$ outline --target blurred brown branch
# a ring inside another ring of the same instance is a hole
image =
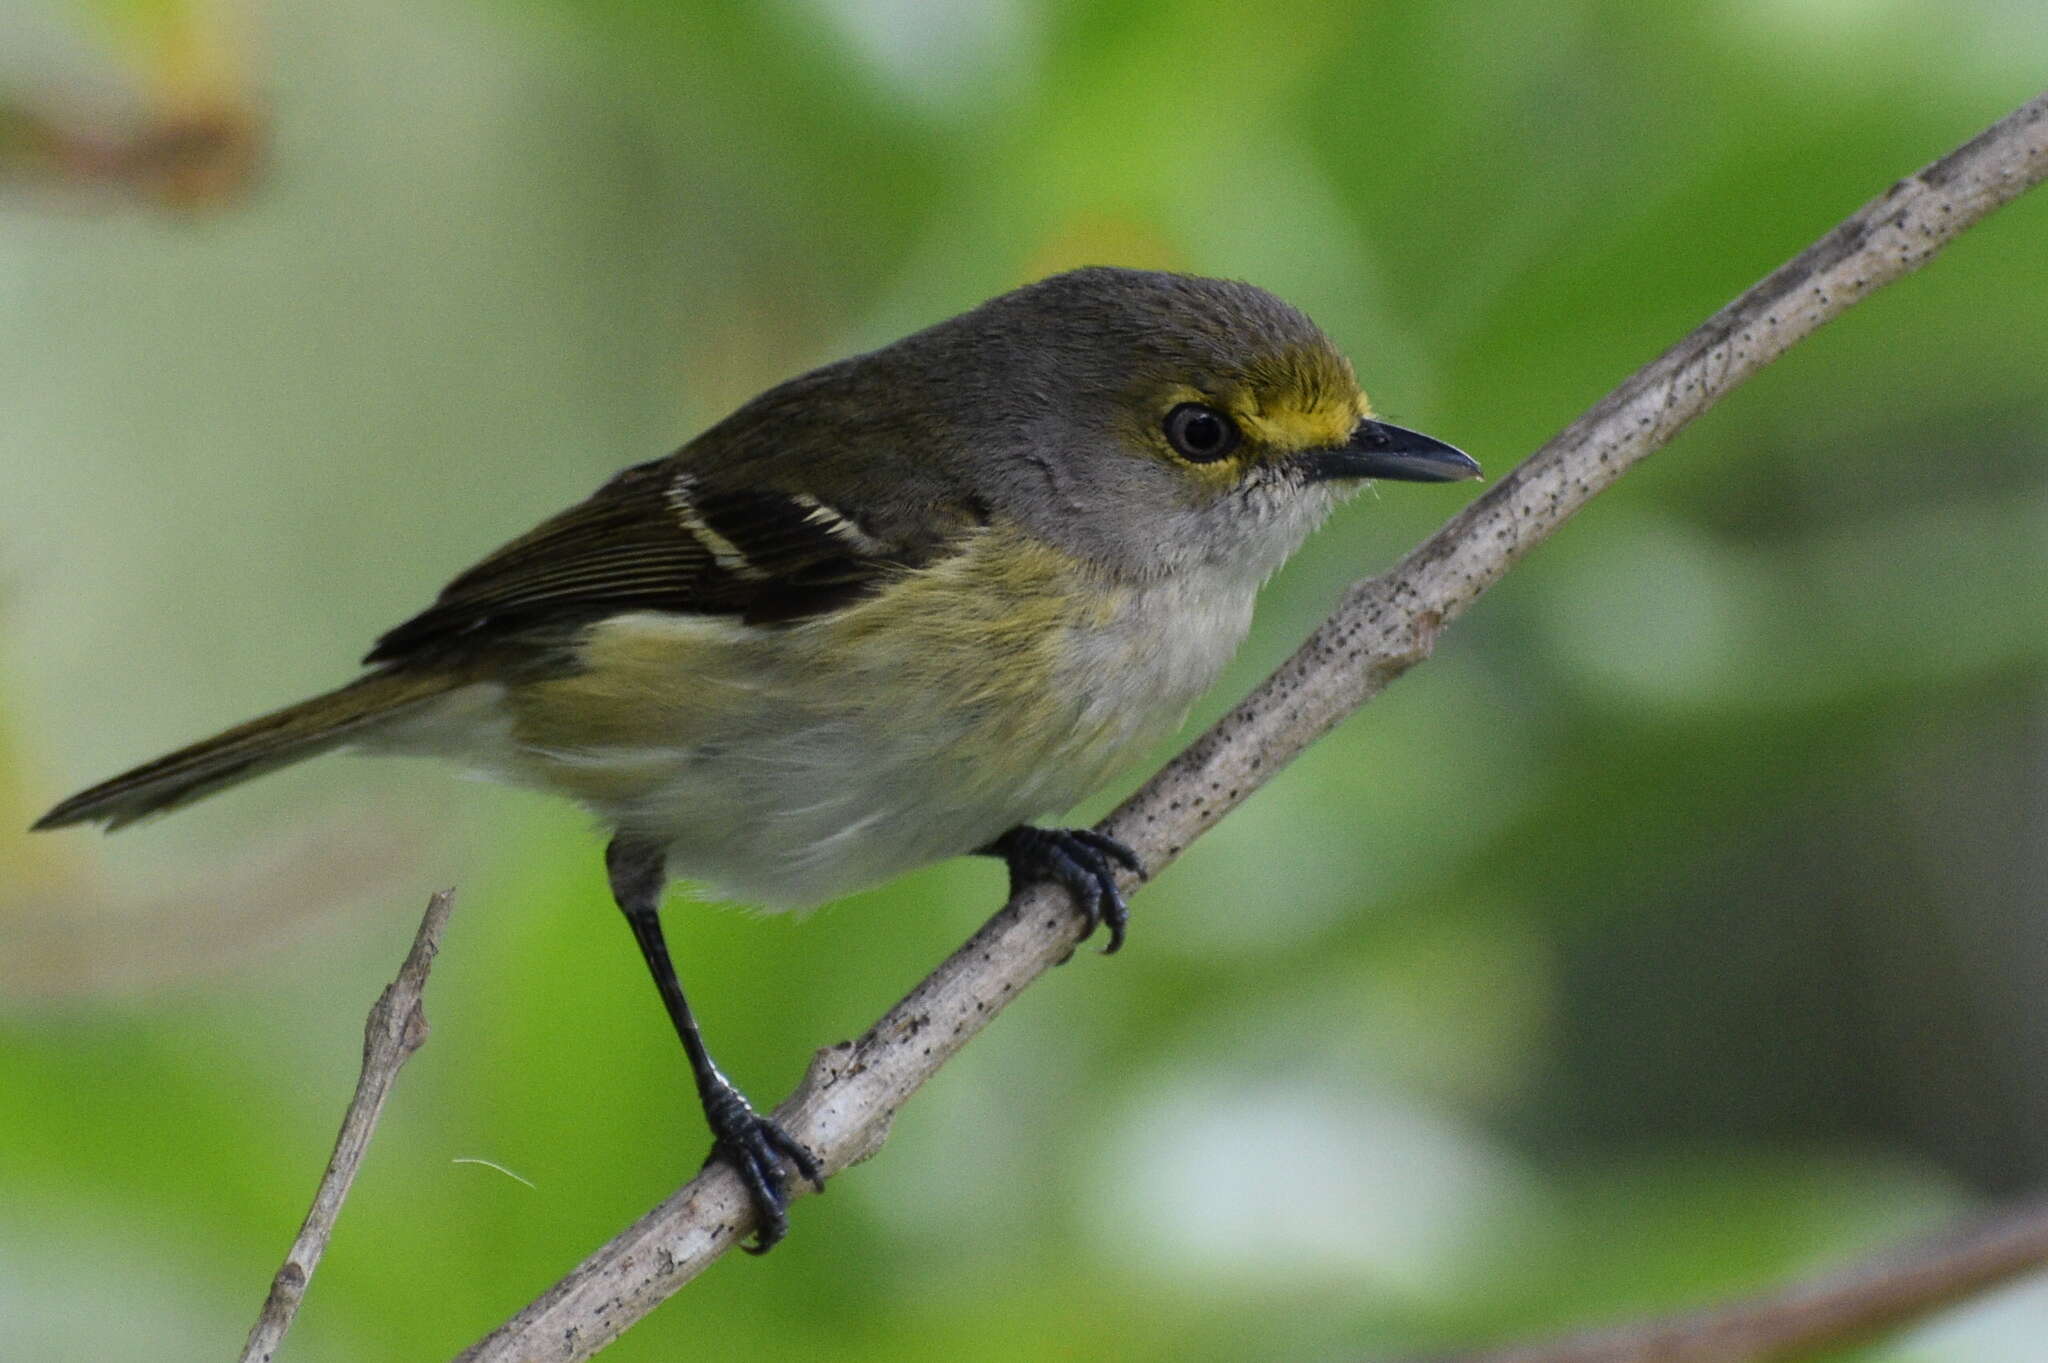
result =
[[[1101,828],[1131,845],[1152,869],[1162,868],[1314,740],[1430,653],[1438,630],[1595,495],[1760,368],[1876,289],[1920,267],[1960,233],[2048,175],[2048,95],[2033,100],[1959,149],[1891,188],[1641,370],[1470,505],[1390,572],[1352,587],[1336,611],[1272,677],[1106,820]],[[1061,895],[1041,889],[1018,896],[860,1039],[820,1051],[798,1091],[775,1115],[834,1172],[874,1153],[897,1109],[1016,994],[1072,950],[1078,921]],[[717,1163],[625,1231],[462,1358],[472,1363],[584,1359],[594,1354],[750,1232],[753,1218],[736,1174]],[[1914,1308],[1923,1310],[1951,1296],[1929,1296]]]
[[[249,109],[225,106],[167,114],[143,126],[118,130],[84,130],[62,125],[25,106],[0,104],[0,186],[84,194],[131,195],[175,211],[190,212],[219,207],[238,200],[261,174],[267,128]]]
[[[411,947],[394,981],[382,991],[366,1019],[362,1065],[355,1094],[345,1113],[333,1153],[302,1227],[277,1274],[240,1357],[241,1363],[268,1363],[293,1322],[311,1277],[321,1259],[399,1069],[425,1041],[429,1032],[421,1004],[423,990],[454,903],[453,889],[433,893]]]
[[[49,76],[27,81],[21,89],[0,89],[0,191],[26,192],[38,202],[70,211],[140,203],[173,213],[193,214],[238,204],[263,174],[271,127],[270,113],[256,94],[253,73],[266,66],[246,8],[207,0],[156,0],[144,5],[71,6],[81,48],[97,57],[97,81],[71,76],[87,90],[106,85],[90,98]],[[5,37],[25,41],[12,25],[4,25]],[[31,22],[28,48],[36,52]]]
[[[1771,1363],[1803,1357],[1821,1349],[1853,1344],[2048,1264],[2048,1202],[1994,1216],[1924,1244],[1891,1250],[1853,1269],[1754,1298],[1536,1345],[1520,1345],[1442,1358],[1434,1363]]]

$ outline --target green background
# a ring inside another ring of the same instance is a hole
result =
[[[285,1358],[368,1362],[447,1356],[490,1329],[693,1170],[706,1143],[674,1041],[602,886],[598,835],[573,808],[406,763],[320,762],[115,839],[16,832],[59,795],[190,738],[347,677],[362,646],[480,553],[775,381],[1073,263],[1151,264],[1255,280],[1306,308],[1347,348],[1382,411],[1505,469],[1641,363],[1861,203],[2034,93],[2048,55],[2041,7],[1995,0],[1154,4],[788,0],[754,6],[273,0],[239,40],[241,93],[271,126],[265,169],[248,191],[195,213],[54,183],[0,186],[0,1214],[0,1357],[230,1357],[304,1208],[356,1069],[359,1023],[437,885],[462,895],[426,1004],[434,1036],[407,1069]],[[902,1113],[881,1155],[804,1203],[772,1258],[722,1262],[605,1357],[1355,1359],[1587,1324],[1761,1287],[2029,1190],[2048,1159],[2048,197],[2020,202],[1737,392],[1527,561],[1448,633],[1436,658],[1289,769],[1142,895],[1123,956],[1081,955],[1021,1000]],[[671,937],[722,1062],[764,1104],[789,1091],[814,1047],[857,1034],[998,903],[1000,868],[961,861],[794,920],[672,903]],[[1199,717],[1212,716],[1287,653],[1353,577],[1385,567],[1470,492],[1391,485],[1346,509],[1268,590],[1255,635]],[[122,118],[123,36],[151,6],[26,1],[0,18],[0,97],[89,121]],[[2048,1356],[2048,1287],[2016,1288],[1857,1358],[2002,1363]]]

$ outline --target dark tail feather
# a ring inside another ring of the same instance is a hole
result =
[[[457,673],[375,672],[345,686],[260,717],[105,781],[60,803],[32,826],[37,830],[101,821],[110,831],[150,815],[173,809],[255,776],[300,761],[349,741],[367,726],[463,684],[467,679]]]

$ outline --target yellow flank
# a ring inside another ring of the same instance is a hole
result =
[[[1086,570],[1073,558],[1049,544],[1031,539],[1012,525],[999,523],[981,530],[963,551],[902,579],[879,594],[812,625],[822,656],[855,662],[851,670],[890,683],[877,694],[917,696],[975,719],[966,744],[977,756],[1032,741],[1057,721],[1054,676],[1072,627],[1099,628],[1116,613],[1115,592],[1084,591],[1075,577]]]
[[[733,645],[743,637],[742,627],[727,619],[638,612],[605,619],[592,627],[581,653],[582,670],[573,675],[512,687],[507,695],[517,762],[548,788],[559,789],[599,808],[645,796],[674,764],[676,750],[702,738],[702,720],[718,712],[711,702],[720,673],[730,673],[740,656]]]
[[[876,593],[828,615],[784,626],[750,627],[731,619],[642,612],[610,618],[593,625],[580,652],[578,673],[513,688],[514,738],[552,783],[600,804],[640,798],[702,747],[742,744],[763,719],[794,730],[818,722],[932,733],[932,757],[957,768],[948,777],[972,787],[1047,747],[1088,750],[1098,741],[1064,713],[1080,698],[1060,696],[1055,674],[1074,629],[1104,629],[1121,609],[1126,593],[1105,583],[1081,589],[1082,563],[1001,523],[979,530],[960,551],[924,569],[903,573]]]
[[[1142,686],[1142,645],[1131,650],[1124,676],[1103,674],[1085,661],[1126,626],[1134,590],[1101,577],[1096,569],[1011,523],[999,521],[981,530],[962,552],[913,574],[850,609],[808,624],[815,656],[836,661],[825,683],[842,696],[839,712],[901,752],[906,735],[922,733],[922,753],[901,769],[904,779],[949,792],[948,804],[962,811],[1010,807],[1012,820],[1067,806],[1100,784],[1129,758],[1134,736],[1163,704],[1177,721],[1176,701],[1144,693],[1109,704],[1109,691]]]
[[[637,612],[606,618],[592,628],[578,658],[585,670],[575,676],[542,686],[576,688],[605,710],[643,701],[648,687],[665,691],[674,684],[680,667],[685,674],[695,670],[690,665],[744,643],[756,631],[726,616],[686,616],[655,612]]]

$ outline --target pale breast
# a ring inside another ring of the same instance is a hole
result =
[[[1013,825],[1068,808],[1173,730],[1241,641],[1251,616],[1252,586],[1192,575],[1138,587],[1089,580],[1087,568],[1042,545],[992,531],[981,544],[839,614],[775,630],[652,612],[617,618],[593,629],[582,675],[529,685],[509,694],[522,778],[576,796],[614,825],[668,843],[671,873],[764,908],[815,904],[929,862],[976,850]]]

